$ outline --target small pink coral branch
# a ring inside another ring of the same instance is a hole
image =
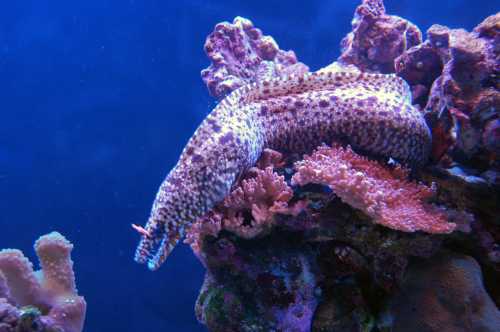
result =
[[[222,203],[194,224],[188,233],[185,242],[190,244],[195,254],[199,255],[203,238],[207,235],[217,236],[221,229],[230,231],[243,238],[249,239],[266,233],[274,224],[274,215],[278,213],[295,215],[299,213],[303,204],[298,203],[293,206],[289,206],[289,202],[293,196],[293,191],[287,184],[284,178],[273,171],[273,166],[268,166],[264,169],[254,168],[248,171],[246,175],[250,177],[243,180],[225,199]],[[262,160],[260,164],[279,164],[281,157],[277,152],[267,151],[266,160]]]
[[[225,219],[223,220],[224,228],[235,233],[244,238],[252,238],[261,233],[272,225],[271,221],[275,213],[287,212],[288,203],[293,196],[293,191],[286,183],[283,176],[280,176],[274,172],[272,167],[268,167],[263,170],[259,169],[255,169],[256,175],[254,178],[243,180],[240,185],[224,200],[223,205],[226,211]],[[243,213],[246,211],[250,212],[253,219],[251,225],[245,225]]]
[[[21,330],[23,306],[34,306],[41,312],[37,320],[43,330],[70,332],[79,332],[83,330],[86,308],[86,303],[83,297],[78,296],[73,269],[73,263],[70,256],[73,245],[59,233],[53,232],[39,238],[35,244],[35,250],[39,258],[41,270],[34,272],[32,263],[25,257],[21,251],[14,249],[0,250],[0,331],[9,331],[10,327],[15,326],[19,327],[15,331]]]
[[[293,184],[302,185],[313,183],[327,185],[346,203],[353,207],[362,211],[372,218],[374,222],[396,230],[407,232],[423,231],[429,233],[450,233],[456,228],[456,224],[448,222],[446,214],[440,209],[426,202],[433,194],[433,190],[425,185],[407,181],[407,171],[399,166],[392,170],[383,166],[379,163],[358,155],[349,147],[345,148],[338,146],[329,147],[321,146],[313,154],[295,164],[296,172],[292,179]]]

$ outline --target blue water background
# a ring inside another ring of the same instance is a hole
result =
[[[203,268],[186,245],[179,246],[161,269],[154,273],[133,262],[132,257],[139,237],[130,227],[131,223],[144,224],[158,186],[198,124],[215,105],[198,75],[208,64],[203,49],[204,40],[218,21],[231,20],[238,15],[249,18],[267,34],[272,35],[283,49],[293,49],[301,61],[316,69],[329,63],[339,55],[339,41],[349,30],[353,12],[359,1],[187,1],[90,0],[84,1],[3,1],[0,6],[0,248],[11,247],[22,249],[33,260],[32,243],[38,236],[57,229],[75,244],[73,255],[79,290],[89,303],[85,331],[205,331],[195,318],[193,308],[203,277]],[[497,1],[466,0],[430,1],[386,0],[387,11],[411,20],[424,31],[433,23],[470,29],[500,8]]]

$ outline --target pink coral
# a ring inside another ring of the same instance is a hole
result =
[[[0,251],[0,313],[11,320],[21,316],[23,306],[32,306],[38,308],[41,313],[40,322],[45,328],[66,332],[79,332],[83,330],[86,308],[86,303],[83,297],[78,296],[76,287],[72,261],[70,255],[73,245],[59,233],[53,232],[39,238],[35,244],[35,250],[40,260],[41,270],[34,272],[32,263],[25,257],[21,251],[14,249],[7,249]],[[4,318],[0,317],[0,325],[5,323]],[[15,326],[16,322],[12,321],[7,324]]]
[[[445,213],[424,201],[433,195],[433,190],[426,186],[405,180],[407,171],[399,167],[391,170],[374,161],[358,155],[352,151],[350,147],[344,148],[337,146],[329,147],[321,146],[310,156],[306,156],[304,160],[295,164],[297,172],[292,179],[292,183],[300,185],[315,183],[327,185],[346,203],[362,211],[373,218],[374,222],[396,230],[407,232],[422,231],[430,233],[451,233],[457,225],[448,222]]]
[[[284,167],[285,163],[283,159],[283,154],[277,151],[271,149],[265,148],[267,149],[264,149],[256,164],[256,167],[260,169],[264,169],[270,166],[274,168]]]
[[[217,236],[221,229],[230,231],[243,238],[253,238],[267,233],[274,224],[274,215],[278,213],[284,214],[297,215],[303,207],[302,202],[298,202],[292,206],[288,205],[294,193],[283,177],[274,172],[272,165],[263,169],[253,168],[246,173],[247,178],[242,180],[238,186],[214,209],[196,222],[187,234],[186,243],[190,244],[194,252],[199,256],[202,240],[206,235]],[[270,150],[265,154],[274,162],[279,162],[280,155]],[[260,162],[266,164],[266,160]]]
[[[226,217],[224,220],[224,228],[233,232],[244,238],[252,238],[269,228],[273,215],[279,212],[287,212],[288,204],[294,193],[286,183],[283,176],[279,176],[274,172],[272,167],[268,167],[264,170],[254,169],[256,176],[242,181],[240,185],[224,200],[223,205],[226,210]],[[244,215],[245,212],[251,212],[252,220],[248,225]]]

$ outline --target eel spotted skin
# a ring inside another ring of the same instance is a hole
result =
[[[161,185],[155,199],[149,219],[142,231],[142,238],[136,251],[135,260],[148,265],[149,269],[155,270],[162,264],[193,222],[202,216],[227,195],[238,176],[256,162],[264,148],[293,152],[305,152],[324,142],[329,143],[336,139],[340,139],[359,151],[383,157],[390,157],[406,164],[417,165],[424,163],[428,156],[431,142],[431,134],[421,113],[411,105],[411,94],[405,81],[397,76],[346,71],[331,71],[325,70],[298,76],[290,76],[253,83],[235,90],[219,103],[200,125],[184,149],[178,162]]]

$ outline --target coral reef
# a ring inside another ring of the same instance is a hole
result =
[[[498,70],[499,66],[500,13],[487,18],[471,32],[434,25],[428,30],[425,42],[418,27],[403,18],[387,14],[382,0],[364,0],[356,10],[351,32],[342,40],[342,53],[337,61],[312,74],[292,53],[280,50],[276,42],[243,17],[217,25],[204,46],[211,63],[201,74],[210,94],[221,101],[192,137],[177,164],[160,188],[146,227],[134,226],[143,235],[135,259],[156,270],[183,235],[207,270],[196,306],[196,317],[212,331],[494,331],[499,325],[500,230],[499,135],[500,131]]]
[[[146,225],[142,227],[134,227],[142,236],[135,253],[135,261],[155,270],[161,266],[195,220],[204,215],[227,196],[241,174],[254,164],[266,148],[277,149],[283,152],[298,153],[307,151],[326,141],[336,138],[358,149],[382,158],[393,158],[400,162],[417,167],[427,162],[431,145],[430,131],[421,112],[411,105],[411,95],[407,84],[398,76],[367,73],[356,70],[332,65],[312,73],[300,74],[296,73],[269,79],[265,78],[238,88],[223,99],[199,126],[184,149],[176,165],[168,174],[159,189]],[[227,54],[235,53],[235,49],[226,49]],[[216,35],[212,38],[225,40],[223,36]]]
[[[443,240],[442,236],[411,232],[407,233],[390,231],[377,225],[371,218],[345,203],[325,186],[310,184],[300,187],[294,186],[293,197],[287,203],[300,206],[293,215],[280,209],[265,221],[267,227],[254,234],[247,232],[246,227],[256,221],[247,202],[253,201],[270,207],[274,198],[278,204],[280,195],[268,195],[276,191],[270,185],[267,194],[244,199],[245,203],[237,206],[235,211],[221,203],[207,216],[199,220],[189,232],[188,240],[207,269],[204,285],[197,302],[197,316],[212,331],[310,331],[312,321],[315,325],[330,324],[314,317],[313,313],[341,321],[340,325],[350,326],[358,324],[349,320],[347,316],[363,317],[372,322],[376,321],[361,293],[358,277],[370,280],[380,292],[393,290],[401,279],[411,257],[428,258],[439,249]],[[290,193],[293,169],[289,162],[290,167],[275,168],[274,172],[280,174],[279,182],[286,181],[280,192]],[[225,227],[223,220],[234,214],[242,205],[247,212],[242,223]],[[332,306],[337,306],[339,311],[333,318],[329,315]],[[232,192],[241,192],[245,178]],[[269,167],[259,172],[269,172]],[[344,297],[338,297],[339,291]]]
[[[34,272],[32,264],[18,249],[5,249],[0,251],[0,332],[43,332],[79,332],[83,330],[86,308],[86,303],[83,297],[79,296],[76,289],[72,261],[70,255],[73,245],[59,233],[54,232],[38,238],[34,246],[40,262],[41,270]]]

